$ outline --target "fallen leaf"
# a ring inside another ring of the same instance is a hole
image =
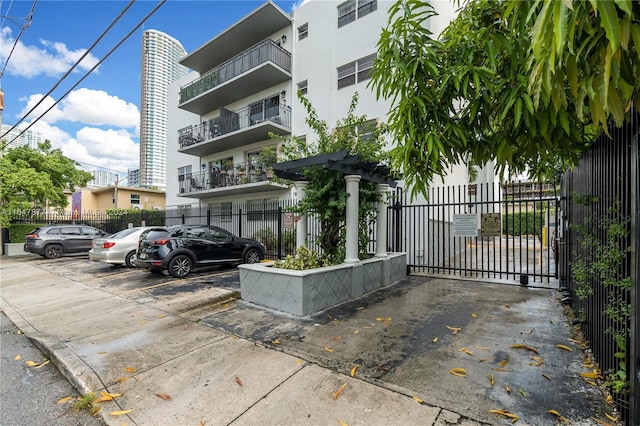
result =
[[[164,400],[172,400],[171,396],[167,394],[157,393],[155,395]]]
[[[380,365],[376,368],[380,371],[389,371],[389,368],[383,365]]]
[[[414,396],[412,396],[413,399],[419,403],[423,403],[423,400],[421,398]]]
[[[333,338],[333,341],[338,341],[342,339],[342,336],[337,336]]]
[[[102,355],[104,355],[108,353],[105,351],[100,351],[102,352],[98,352],[97,354]]]
[[[606,413],[605,412],[605,416],[610,420],[616,422],[614,421],[618,421],[618,417],[611,416],[610,414]]]
[[[129,379],[129,377],[124,377],[116,379],[115,383],[121,383]]]
[[[450,330],[457,332],[457,331],[461,331],[461,328],[459,327],[452,327],[448,325],[445,326]]]
[[[588,343],[586,341],[582,340],[578,340],[570,338],[568,338],[568,342],[569,341],[573,343],[577,344],[583,347],[587,347],[588,345]]]
[[[506,385],[505,389],[508,394],[512,393],[511,392],[511,389],[509,385]]]
[[[17,361],[21,360],[21,354],[20,356],[19,354],[15,356],[14,360]]]
[[[302,364],[304,361],[300,359],[296,359],[295,362],[298,364]]]
[[[553,410],[548,410],[548,413],[555,415],[557,417],[563,422],[567,423],[569,421],[564,417],[557,411],[552,409]]]
[[[460,351],[465,353],[471,356],[474,356],[474,354],[465,347],[463,347]]]
[[[238,377],[236,377],[235,380],[238,385],[242,387],[243,385],[243,384],[240,378]]]
[[[470,315],[474,318],[477,318],[479,316],[477,314],[473,313]]]
[[[502,306],[509,309],[512,307],[510,305],[505,304]]]
[[[274,339],[273,341],[272,339],[272,344],[277,345],[279,345],[281,343],[278,339]]]
[[[109,396],[113,398],[114,398],[122,396],[122,394],[120,393],[108,393],[103,391],[99,392],[104,396]]]
[[[537,349],[527,345],[521,344],[515,344],[510,347],[513,348],[520,349],[520,348],[528,350],[537,354],[539,354],[538,350]]]
[[[438,339],[438,337],[434,337],[436,338],[432,339],[432,343],[437,343]]]
[[[377,317],[376,320],[378,321],[382,321],[387,322],[392,320],[392,318],[390,317],[382,318],[384,317]]]
[[[492,359],[486,358],[482,358],[481,360],[480,358],[478,362],[487,362],[491,360]]]
[[[360,365],[356,365],[351,369],[350,376],[353,377],[354,377],[357,370],[359,366]]]
[[[488,351],[491,349],[488,347],[483,347],[475,346],[476,348],[480,350]]]
[[[595,387],[598,386],[597,383],[591,380],[585,380],[586,383],[590,385]]]
[[[495,383],[495,381],[493,376],[490,372],[487,376],[488,377],[490,381],[490,385],[493,386]]]
[[[349,425],[345,422],[339,419],[337,419],[339,425],[342,426],[347,426]]]
[[[505,367],[508,362],[508,359],[503,359],[505,360],[503,360],[498,364],[502,367]]]
[[[362,307],[355,308],[360,311],[361,310],[365,309],[365,306],[360,306]]]
[[[556,344],[555,346],[558,348],[568,351],[572,351],[573,350],[569,347],[565,345],[561,344]]]
[[[36,363],[36,362],[29,360],[24,363],[28,366],[29,366],[33,367],[39,364]]]
[[[595,417],[590,418],[595,421],[597,423],[604,426],[616,426],[608,422],[606,422]]]
[[[520,387],[519,392],[522,396],[526,398],[526,394],[524,390],[521,388]]]
[[[546,374],[542,374],[542,376],[546,379],[550,381],[552,380],[550,376]]]
[[[330,348],[326,346],[325,345],[324,349],[329,352],[334,352],[334,349]]]
[[[57,404],[60,404],[65,403],[72,400],[74,398],[70,396],[67,396],[62,398],[57,401]]]
[[[354,334],[358,334],[359,332],[359,330],[355,330],[354,333]]]
[[[488,410],[489,413],[493,413],[510,418],[511,420],[512,418],[512,423],[518,422],[519,416],[510,412],[506,410],[499,410],[495,409],[497,410]]]
[[[138,369],[136,369],[132,367],[124,367],[125,371],[133,373],[138,371],[136,370]]]
[[[605,399],[605,400],[607,403],[611,403],[613,402],[613,398],[611,394],[609,394]]]
[[[114,416],[118,416],[125,415],[133,411],[133,409],[129,409],[127,410],[117,411],[111,412],[111,415]]]
[[[450,370],[450,373],[456,376],[465,378],[467,374],[466,372],[467,371],[462,368],[454,368]]]
[[[48,364],[49,364],[50,360],[48,360],[40,364],[35,366],[34,368],[41,368]]]
[[[596,371],[592,371],[594,372],[589,372],[581,373],[581,376],[585,378],[589,378],[594,379],[601,378],[601,375]]]
[[[337,400],[339,396],[340,396],[344,389],[347,385],[345,382],[341,387],[332,394],[334,400]]]
[[[498,371],[504,372],[508,371],[504,368],[500,367],[496,367],[491,369],[494,371]]]

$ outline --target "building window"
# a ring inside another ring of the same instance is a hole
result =
[[[138,194],[131,194],[130,197],[130,203],[133,205],[139,205],[140,203],[140,195]]]
[[[350,0],[338,6],[338,28],[343,26],[356,20],[356,0]]]
[[[338,89],[339,89],[370,79],[374,61],[377,54],[373,54],[337,68],[338,78]]]
[[[355,20],[363,17],[377,10],[377,0],[350,0],[338,6],[338,28],[355,21]]]
[[[308,23],[306,23],[298,27],[298,41],[300,41],[308,37]]]
[[[301,94],[306,95],[307,93],[307,80],[305,80],[303,81],[298,83],[297,86],[299,92],[301,92]]]
[[[377,119],[372,119],[366,121],[359,126],[358,125],[357,131],[358,137],[362,140],[373,140],[375,130],[377,126]]]

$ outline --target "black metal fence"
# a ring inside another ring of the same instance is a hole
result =
[[[564,176],[562,181],[559,273],[560,285],[568,289],[576,317],[599,365],[606,383],[610,388],[626,425],[640,425],[639,376],[640,348],[638,340],[639,320],[638,270],[640,239],[638,228],[638,191],[640,187],[638,141],[640,128],[638,115],[634,115],[623,128],[610,128],[610,136],[603,135],[582,158],[578,166]]]
[[[405,194],[397,193],[391,206],[389,235],[390,251],[407,251],[407,264],[411,272],[454,275],[516,281],[522,284],[538,283],[547,287],[556,275],[554,238],[556,231],[557,198],[554,185],[532,184],[521,185],[516,183],[496,184],[488,183],[432,188],[425,203],[409,203]]]

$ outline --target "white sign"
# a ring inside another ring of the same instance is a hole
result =
[[[478,220],[478,214],[453,214],[453,237],[477,237],[479,225]]]

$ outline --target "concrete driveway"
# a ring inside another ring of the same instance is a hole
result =
[[[518,424],[544,425],[560,423],[561,419],[549,411],[555,410],[572,424],[601,424],[611,410],[600,387],[580,376],[593,368],[567,308],[560,303],[554,290],[478,281],[411,276],[389,287],[313,316],[299,318],[258,307],[240,300],[238,274],[235,268],[213,268],[197,271],[184,280],[150,274],[145,271],[111,266],[79,257],[46,260],[39,257],[21,257],[19,261],[83,284],[212,328],[229,335],[234,335],[316,365],[460,414],[478,423],[511,424],[512,418],[490,410],[504,410],[519,417]],[[46,311],[46,302],[42,301],[37,308]]]

